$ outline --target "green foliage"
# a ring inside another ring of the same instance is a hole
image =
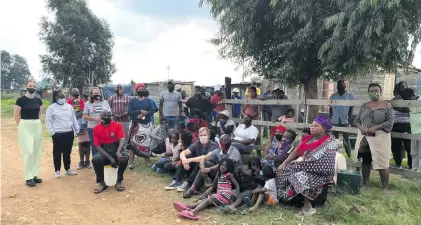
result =
[[[29,78],[30,80],[31,74],[27,62],[25,58],[17,54],[12,55],[8,52],[2,49],[0,59],[1,57],[1,88],[4,89],[12,89],[10,88],[18,89],[22,87]]]
[[[42,17],[40,25],[41,29],[40,38],[46,45],[48,54],[40,56],[44,72],[52,76],[58,82],[62,82],[64,86],[71,85],[80,89],[86,84],[89,84],[91,80],[89,77],[90,72],[94,72],[95,76],[93,83],[95,85],[109,81],[112,75],[116,71],[115,66],[112,62],[112,48],[114,44],[113,37],[108,24],[96,17],[88,7],[85,0],[72,0],[68,1],[58,0],[47,0],[47,8],[54,14],[54,19],[50,20],[46,17]]]
[[[13,117],[14,110],[14,106],[18,97],[16,97],[16,94],[10,95],[10,94],[5,97],[2,93],[2,98],[0,103],[1,111],[1,117],[6,117],[10,118]],[[43,105],[44,115],[46,110],[51,104],[49,101],[42,99]]]

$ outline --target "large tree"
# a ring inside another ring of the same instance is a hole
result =
[[[1,54],[1,89],[8,89],[12,88],[17,89],[21,88],[27,80],[31,78],[31,74],[26,60],[25,58],[17,54],[12,55],[8,52],[2,49]]]
[[[220,46],[220,52],[223,57],[233,59],[240,63],[246,60],[249,71],[272,79],[276,79],[291,86],[303,85],[306,99],[314,99],[318,98],[317,85],[317,79],[322,78],[336,79],[345,77],[362,76],[371,70],[380,68],[389,71],[393,71],[399,66],[404,66],[412,62],[416,44],[419,43],[421,23],[421,1],[417,0],[312,0],[208,0],[201,0],[201,4],[209,5],[213,17],[218,21],[220,28],[217,36],[212,42]],[[316,114],[318,110],[312,110],[311,117]]]
[[[41,27],[40,38],[46,45],[48,53],[41,56],[41,62],[45,73],[52,76],[56,81],[62,83],[64,87],[70,86],[82,89],[84,84],[92,83],[92,73],[94,74],[93,85],[108,82],[112,75],[116,71],[115,66],[112,62],[112,48],[114,44],[113,37],[107,22],[99,19],[89,8],[85,0],[47,0],[47,7],[52,13],[54,17],[51,21],[48,17],[42,17],[40,25]]]

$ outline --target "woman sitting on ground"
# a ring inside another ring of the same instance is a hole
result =
[[[276,185],[278,190],[278,194],[281,200],[285,202],[292,200],[296,196],[300,195],[304,196],[304,205],[299,215],[310,215],[314,214],[316,210],[312,206],[311,201],[316,200],[323,190],[324,185],[328,183],[330,178],[334,176],[336,151],[340,149],[340,142],[331,135],[326,133],[332,128],[329,118],[320,114],[314,121],[311,127],[311,135],[305,136],[297,147],[292,151],[288,157],[278,168],[276,175]]]
[[[273,163],[275,159],[277,150],[280,146],[281,142],[283,136],[286,131],[286,129],[284,126],[280,125],[276,128],[275,134],[271,141],[267,144],[264,150],[264,158],[262,158],[262,164],[267,165],[272,165],[273,167]]]

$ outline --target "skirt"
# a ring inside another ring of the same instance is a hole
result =
[[[357,160],[358,154],[360,150],[360,145],[363,138],[366,137],[371,154],[372,158],[372,164],[373,170],[387,169],[389,167],[389,163],[391,150],[391,137],[390,133],[388,133],[382,130],[377,130],[374,136],[366,136],[362,134],[360,130],[358,130],[358,133],[355,146],[355,160]]]

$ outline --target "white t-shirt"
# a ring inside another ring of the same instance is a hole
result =
[[[265,182],[265,186],[264,187],[266,190],[265,194],[267,194],[273,198],[277,202],[278,202],[277,197],[277,192],[276,183],[274,178],[273,178],[271,179],[270,179]]]
[[[257,128],[255,126],[251,125],[250,127],[246,128],[244,124],[241,124],[235,129],[234,134],[234,139],[237,140],[241,141],[245,140],[249,140],[253,139],[256,140],[258,136],[259,132]]]

